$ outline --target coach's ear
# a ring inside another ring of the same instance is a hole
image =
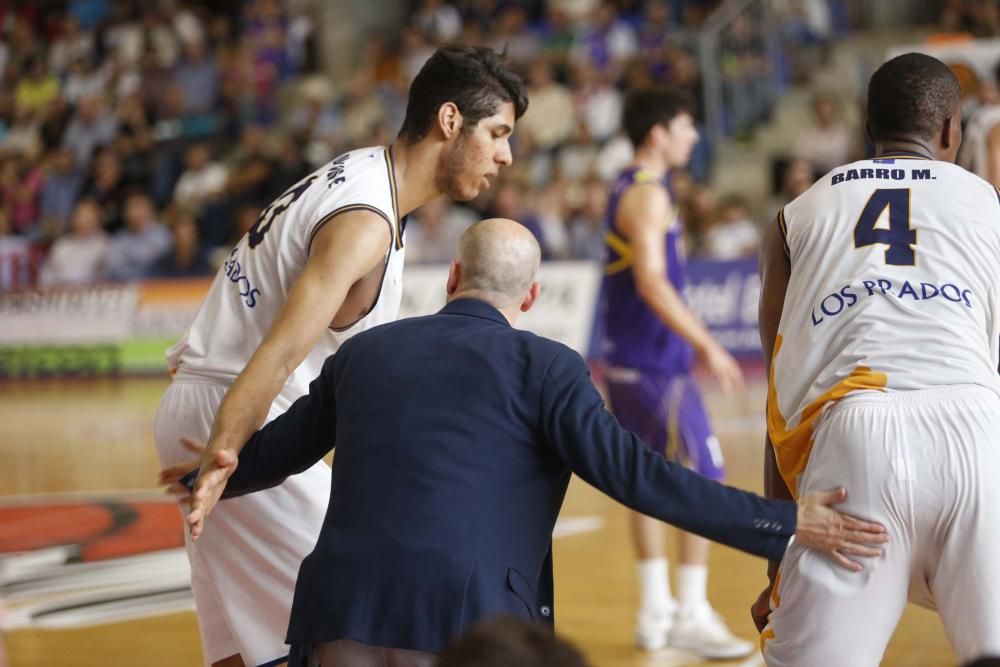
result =
[[[540,293],[541,288],[539,282],[535,281],[531,285],[527,294],[522,301],[520,308],[521,312],[528,312],[536,302]]]
[[[456,104],[450,101],[444,103],[439,107],[437,116],[438,126],[445,140],[449,140],[458,135],[461,130],[463,122],[463,117]]]
[[[446,286],[446,292],[449,297],[455,294],[458,290],[461,279],[461,266],[456,259],[451,264]]]

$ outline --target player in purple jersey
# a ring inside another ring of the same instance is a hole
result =
[[[604,357],[610,405],[620,423],[666,456],[718,481],[724,474],[722,457],[690,371],[696,359],[716,378],[726,392],[742,387],[742,374],[735,360],[719,345],[682,299],[684,274],[683,231],[670,198],[666,180],[669,169],[685,166],[698,137],[687,99],[664,88],[633,91],[626,101],[622,123],[635,149],[635,160],[619,177],[609,197],[607,239],[608,255],[604,281]],[[633,512],[632,533],[637,553],[640,606],[635,640],[643,649],[654,650],[668,646],[692,650],[707,658],[733,658],[751,653],[753,644],[733,636],[706,599],[708,541],[683,532],[679,535],[678,600],[670,594],[662,523]]]

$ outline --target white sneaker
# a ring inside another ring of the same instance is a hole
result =
[[[724,620],[707,602],[691,610],[678,610],[674,617],[667,644],[672,648],[684,649],[698,654],[707,659],[732,659],[746,656],[753,652],[754,646],[751,642],[738,638],[730,632]]]
[[[664,649],[667,645],[667,640],[673,623],[674,607],[664,610],[640,610],[637,616],[637,620],[635,636],[636,646],[645,651],[656,651]]]

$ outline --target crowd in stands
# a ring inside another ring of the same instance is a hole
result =
[[[691,35],[720,0],[562,0],[507,2],[496,0],[414,0],[412,14],[400,34],[370,33],[348,80],[332,87],[319,66],[315,2],[290,0],[255,0],[202,3],[184,0],[76,0],[66,3],[23,0],[0,3],[0,257],[0,289],[210,274],[254,221],[261,208],[298,179],[350,147],[391,143],[403,117],[408,84],[438,43],[459,41],[503,48],[530,85],[530,108],[514,134],[515,166],[478,200],[465,205],[437,201],[411,216],[408,229],[408,262],[446,262],[461,230],[484,214],[520,219],[539,236],[547,259],[601,259],[608,183],[632,156],[618,123],[625,89],[649,82],[684,88],[696,101],[702,90]],[[734,258],[755,252],[756,226],[744,201],[704,190],[710,147],[701,143],[689,170],[673,176],[674,195],[689,221],[694,253]],[[836,0],[789,3],[789,32],[809,24],[807,14],[794,8]],[[830,160],[839,148],[837,133],[826,131]]]

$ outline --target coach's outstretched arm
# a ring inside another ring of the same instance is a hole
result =
[[[349,340],[341,350],[327,359],[319,376],[310,383],[308,394],[299,398],[288,410],[251,436],[238,455],[229,450],[222,450],[214,455],[215,466],[206,472],[191,471],[182,478],[182,483],[192,489],[191,508],[186,520],[190,528],[192,539],[197,539],[204,529],[205,520],[220,499],[235,497],[277,486],[289,476],[302,472],[312,466],[334,447],[336,436],[336,410],[335,381],[339,361],[344,358],[343,350],[351,345]],[[176,478],[182,472],[182,466],[176,466],[176,472],[167,472]]]
[[[587,366],[577,354],[563,347],[551,363],[543,388],[544,438],[577,475],[611,497],[633,509],[709,539],[766,558],[780,560],[793,533],[799,543],[831,555],[842,551],[875,557],[882,552],[876,545],[886,542],[883,526],[839,513],[829,507],[845,499],[842,490],[805,495],[798,503],[769,499],[710,480],[665,459],[643,444],[636,435],[623,429],[611,415],[590,380]]]

